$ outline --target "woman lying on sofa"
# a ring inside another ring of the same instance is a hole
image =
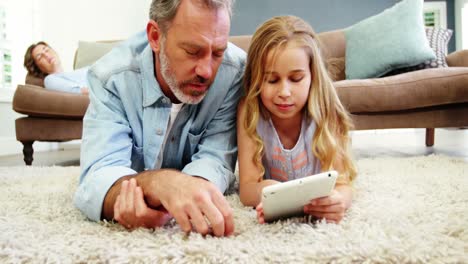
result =
[[[30,75],[44,79],[44,87],[47,89],[65,92],[74,93],[88,94],[88,87],[87,74],[89,66],[70,72],[64,72],[58,54],[46,43],[40,40],[40,42],[30,45],[25,53],[24,62],[24,66]]]

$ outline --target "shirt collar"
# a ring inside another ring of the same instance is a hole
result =
[[[140,66],[142,74],[141,76],[142,80],[141,80],[143,87],[143,107],[149,106],[153,104],[159,100],[166,98],[166,97],[162,91],[159,84],[156,79],[154,73],[154,65],[155,65],[153,57],[153,52],[150,45],[149,46],[149,42],[141,54],[139,59],[140,61]],[[168,98],[165,102],[170,102]]]

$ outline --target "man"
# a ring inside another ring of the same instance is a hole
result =
[[[185,232],[193,230],[206,235],[211,228],[215,236],[231,235],[234,230],[232,210],[222,194],[234,180],[233,172],[237,156],[235,118],[246,53],[228,42],[232,0],[153,0],[150,10],[150,19],[145,33],[135,36],[110,52],[90,68],[88,78],[90,82],[90,104],[84,119],[81,159],[82,169],[80,184],[75,196],[75,203],[91,220],[114,219],[127,228],[146,227],[150,228],[163,225],[173,216]]]

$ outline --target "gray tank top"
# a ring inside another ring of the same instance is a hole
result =
[[[312,139],[316,126],[313,120],[308,121],[307,118],[303,118],[301,128],[300,136],[295,146],[291,149],[284,149],[276,130],[270,118],[267,121],[260,117],[257,126],[257,132],[264,144],[264,154],[262,158],[262,163],[265,169],[264,179],[271,179],[283,182],[315,174],[321,172],[320,163],[313,154],[312,149]]]

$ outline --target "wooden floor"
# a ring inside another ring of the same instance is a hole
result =
[[[468,161],[468,129],[435,129],[435,143],[433,147],[425,147],[425,129],[404,129],[390,130],[380,130],[356,131],[352,132],[352,140],[353,152],[356,159],[371,157],[381,157],[385,156],[400,157],[418,156],[422,155],[439,154],[463,158]],[[79,147],[71,149],[34,153],[34,157],[33,166],[79,166],[79,160],[80,152]],[[11,155],[9,156],[0,156],[0,166],[24,166],[23,155]]]

